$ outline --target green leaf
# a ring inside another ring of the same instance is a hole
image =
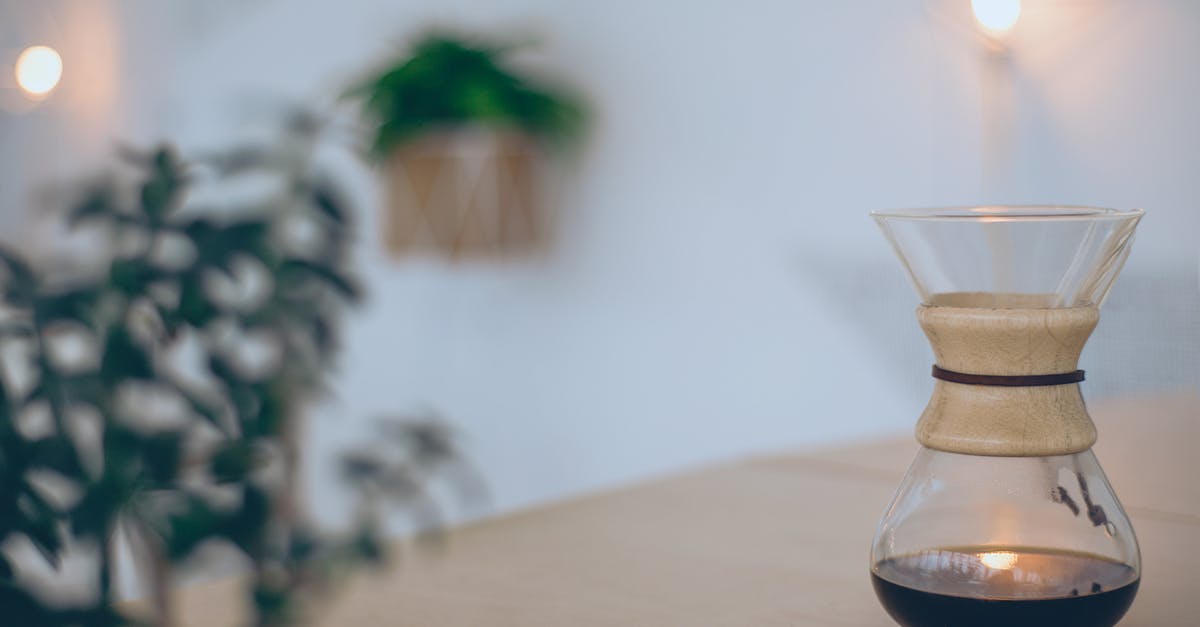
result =
[[[142,455],[146,476],[154,485],[161,487],[171,487],[176,480],[183,456],[183,434],[175,432],[160,432],[146,437],[141,448]]]
[[[383,542],[372,529],[367,528],[359,531],[356,535],[351,545],[352,550],[355,555],[369,563],[378,565],[384,562],[387,556],[386,548]]]
[[[324,215],[338,225],[344,225],[347,221],[347,212],[343,209],[339,197],[329,185],[319,184],[311,187],[311,198],[313,205]]]
[[[250,484],[244,487],[242,506],[236,510],[227,521],[224,530],[224,535],[241,548],[252,559],[261,553],[271,514],[271,500],[269,495],[263,488]]]
[[[10,400],[10,396],[7,383],[3,377],[0,377],[0,434],[12,433],[11,428],[14,426],[12,422],[13,414],[13,407]]]
[[[338,348],[338,339],[336,335],[336,325],[333,324],[323,316],[319,315],[313,315],[311,322],[310,333],[314,343],[321,355],[327,358]]]
[[[140,191],[141,211],[154,223],[161,223],[164,217],[178,205],[185,181],[182,165],[174,155],[173,151],[166,147],[159,147],[151,158],[151,176],[142,186]]]
[[[150,283],[166,278],[167,274],[161,270],[139,259],[117,259],[110,265],[109,282],[114,288],[128,295],[136,295],[144,293]]]
[[[229,388],[236,387],[241,383],[241,377],[229,362],[222,355],[210,355],[208,361],[208,368],[210,372]]]
[[[279,386],[259,386],[257,389],[259,396],[258,410],[256,414],[243,419],[242,427],[246,437],[273,437],[278,436],[289,417],[290,405],[284,394],[294,394],[300,391],[289,389],[280,392]]]
[[[105,418],[109,423],[104,431],[103,438],[106,477],[112,479],[127,474],[127,470],[134,467],[139,461],[144,440],[144,436],[119,423],[115,417],[109,416]]]
[[[159,219],[168,212],[174,199],[174,191],[169,181],[158,179],[153,179],[143,184],[141,191],[141,206],[144,213],[152,219]]]
[[[263,220],[245,220],[225,225],[219,225],[207,219],[196,219],[184,225],[182,231],[192,242],[199,254],[196,262],[197,268],[211,267],[229,273],[233,260],[239,255],[245,255],[264,260],[268,255],[267,237],[269,233],[269,223]]]
[[[15,571],[7,555],[0,553],[0,587],[12,581],[15,575]]]
[[[83,196],[68,212],[67,219],[68,225],[73,227],[83,222],[94,219],[112,216],[118,212],[115,194],[115,190],[109,180],[93,185],[86,190]]]
[[[277,625],[288,624],[286,617],[291,611],[291,601],[289,591],[284,587],[269,585],[263,582],[257,582],[252,591],[252,599],[258,618],[255,624],[264,625]]]
[[[163,325],[163,331],[167,340],[174,340],[177,336],[184,322],[177,306],[173,308],[167,305],[160,303],[155,303],[154,307]]]
[[[517,128],[531,135],[565,145],[579,135],[585,115],[577,99],[564,90],[536,83],[513,72],[504,63],[505,48],[488,45],[447,34],[434,33],[420,40],[409,54],[347,94],[360,99],[364,116],[376,125],[371,149],[376,158],[385,159],[398,145],[432,128],[471,123]]]
[[[61,625],[36,597],[28,592],[12,584],[6,583],[0,585],[0,608],[3,608],[4,624],[18,626],[38,626]]]
[[[16,306],[26,306],[33,298],[37,288],[37,281],[36,276],[32,268],[19,254],[0,247],[0,261],[7,269],[8,275],[5,287],[5,299]]]
[[[178,306],[177,313],[180,320],[195,328],[202,328],[218,316],[219,312],[205,293],[202,278],[199,273],[193,272],[187,274],[181,281],[180,301]]]
[[[129,497],[133,492],[133,483],[128,479],[122,478],[108,468],[114,461],[107,455],[112,452],[112,447],[106,445],[106,474],[97,481],[85,485],[82,498],[69,513],[68,517],[71,532],[76,536],[94,538],[104,537],[110,529],[117,513],[128,501]]]
[[[107,393],[109,384],[104,380],[100,373],[92,372],[64,375],[43,371],[43,377],[48,377],[48,382],[53,388],[55,393],[66,402],[77,402],[92,403]]]
[[[101,286],[91,285],[83,285],[71,289],[40,297],[33,303],[35,319],[38,325],[44,327],[58,321],[74,321],[90,327],[92,323],[92,313],[101,296]]]
[[[47,378],[54,373],[47,371],[42,373],[42,378],[37,381],[29,390],[20,402],[26,406],[35,402],[49,399],[50,391],[50,387],[47,383]]]
[[[197,218],[183,225],[182,230],[183,234],[197,244],[207,243],[212,240],[217,228],[214,222],[206,218]]]
[[[168,554],[173,561],[178,561],[187,557],[202,543],[223,534],[227,523],[227,515],[216,510],[200,497],[195,495],[187,495],[187,506],[183,513],[171,516],[167,523],[166,541]]]
[[[253,470],[262,465],[264,458],[258,454],[253,444],[245,440],[235,440],[226,445],[211,457],[210,468],[214,479],[219,483],[239,482],[244,480]]]
[[[46,505],[33,496],[34,492],[30,491],[18,497],[18,502],[22,504],[21,509],[25,510],[26,519],[21,528],[22,532],[42,555],[47,562],[57,569],[61,564],[61,555],[62,543],[58,528],[56,516]]]
[[[147,352],[134,341],[128,329],[123,327],[111,327],[105,341],[101,363],[101,374],[107,385],[114,385],[125,380],[152,380],[155,375],[151,359]]]
[[[293,530],[291,537],[291,544],[288,553],[289,559],[295,563],[303,564],[317,555],[323,547],[322,540],[312,531],[302,526]]]
[[[253,387],[246,385],[230,385],[226,382],[229,395],[238,419],[244,423],[256,419],[261,407],[261,395],[257,391],[257,386]]]
[[[372,456],[357,452],[353,452],[343,456],[340,462],[341,473],[346,480],[355,483],[366,481],[376,480],[386,472],[386,466],[382,461]]]
[[[52,436],[29,442],[25,444],[30,467],[52,470],[72,479],[86,479],[84,470],[74,446],[67,438]]]
[[[230,250],[257,255],[269,230],[269,226],[267,222],[260,220],[249,220],[231,224],[224,227],[221,232],[221,240]]]
[[[213,405],[189,391],[183,385],[168,380],[164,382],[176,392],[189,406],[193,411],[224,434],[229,435],[228,430],[222,419],[223,413],[221,409]]]
[[[297,287],[311,281],[317,281],[332,289],[347,301],[354,302],[359,299],[361,291],[354,281],[330,267],[299,259],[291,259],[281,264],[278,272],[280,280],[286,287]]]

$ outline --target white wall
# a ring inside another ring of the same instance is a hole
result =
[[[501,266],[385,262],[369,225],[376,209],[374,185],[362,174],[352,179],[369,212],[363,259],[374,298],[352,326],[340,395],[313,425],[315,457],[360,433],[369,415],[432,407],[460,426],[501,510],[716,459],[909,429],[927,393],[927,353],[910,313],[915,301],[866,212],[874,208],[992,202],[1066,202],[1149,208],[1133,258],[1089,354],[1101,368],[1179,366],[1161,377],[1100,375],[1098,390],[1114,393],[1162,385],[1194,385],[1198,350],[1196,255],[1200,94],[1194,62],[1200,55],[1200,5],[1181,1],[1032,1],[1011,41],[1014,103],[984,106],[984,49],[964,11],[966,0],[741,3],[366,0],[179,3],[105,2],[121,26],[123,103],[111,115],[114,134],[143,141],[168,136],[194,148],[226,139],[251,109],[291,99],[320,104],[411,31],[434,21],[491,29],[526,28],[545,34],[542,52],[529,63],[571,78],[589,95],[597,116],[593,136],[568,189],[557,247],[544,259]],[[984,172],[983,110],[1010,111],[1012,136],[1003,163]],[[335,518],[337,494],[327,480],[317,480],[325,515]]]

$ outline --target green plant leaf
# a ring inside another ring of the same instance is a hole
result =
[[[387,555],[386,548],[379,536],[372,528],[366,528],[359,531],[355,536],[351,546],[353,553],[359,558],[371,564],[382,564],[386,559]]]
[[[106,419],[107,424],[103,436],[103,442],[105,462],[105,475],[108,481],[116,483],[121,483],[125,481],[131,468],[136,471],[144,441],[144,436],[137,432],[119,423],[115,417],[109,415]]]
[[[251,439],[277,437],[290,417],[289,411],[290,405],[285,395],[301,393],[290,386],[280,386],[267,383],[238,384],[231,393],[237,405],[240,424],[244,438]]]
[[[151,283],[167,278],[168,274],[161,269],[153,266],[140,259],[117,259],[110,264],[109,279],[110,285],[126,295],[136,295],[143,294]]]
[[[51,617],[50,613],[35,596],[16,586],[6,582],[0,584],[0,608],[3,608],[3,616],[6,624],[17,626],[34,626],[65,625],[65,621],[61,623]]]
[[[279,435],[287,421],[292,418],[290,411],[291,406],[286,395],[301,391],[277,386],[260,387],[261,400],[257,419],[252,429],[247,427],[248,432],[260,436],[275,437]]]
[[[14,426],[12,421],[14,409],[12,405],[11,398],[8,388],[8,384],[3,377],[0,377],[0,438],[6,435],[15,435]],[[4,458],[0,457],[0,468]],[[2,453],[3,449],[0,447],[0,456]]]
[[[42,296],[36,299],[33,305],[35,319],[38,325],[44,327],[58,321],[74,321],[89,327],[92,325],[92,312],[101,295],[101,286],[89,285],[83,285],[74,288]]]
[[[332,268],[306,260],[292,259],[284,262],[277,271],[282,284],[287,287],[297,287],[303,285],[309,281],[315,280],[331,288],[346,301],[354,302],[359,299],[361,291],[353,280]]]
[[[336,325],[332,324],[326,317],[319,315],[314,315],[311,320],[310,329],[310,333],[315,346],[323,357],[328,358],[338,347],[338,339],[336,333]]]
[[[264,246],[264,241],[270,229],[270,225],[262,220],[249,220],[230,224],[224,227],[221,234],[221,241],[228,246],[230,250],[250,254],[259,257]]]
[[[197,268],[216,268],[228,274],[231,270],[231,264],[240,254],[264,260],[269,256],[269,247],[267,240],[270,230],[270,223],[261,219],[244,220],[224,225],[220,225],[210,220],[202,218],[193,220],[182,227],[182,231],[192,242],[198,252],[196,263]]]
[[[106,384],[112,386],[124,380],[152,380],[155,375],[151,359],[145,349],[135,342],[129,330],[123,327],[111,327],[105,340],[101,362],[101,376]]]
[[[75,374],[60,375],[48,370],[42,373],[42,377],[48,377],[48,382],[53,388],[53,393],[66,402],[79,402],[87,404],[93,403],[107,394],[107,384],[100,372],[86,372]]]
[[[319,184],[311,187],[311,198],[313,206],[317,208],[319,212],[331,220],[336,224],[343,225],[347,222],[348,213],[343,207],[340,199],[333,189],[329,185]]]
[[[110,181],[104,181],[90,186],[85,191],[81,199],[68,211],[67,218],[68,225],[73,227],[83,222],[94,219],[112,216],[117,213],[117,204],[115,196],[115,190]]]
[[[219,483],[239,482],[245,480],[251,472],[261,465],[265,460],[258,453],[252,442],[245,440],[235,440],[228,443],[215,453],[210,460],[210,469],[215,481]]]
[[[258,619],[256,625],[282,625],[290,623],[286,618],[291,612],[292,605],[289,591],[284,587],[257,582],[252,591],[252,600]]]
[[[21,526],[21,531],[31,542],[47,562],[56,568],[60,568],[61,562],[60,553],[62,549],[62,543],[57,523],[57,518],[47,505],[41,502],[32,490],[20,496],[18,500],[26,504],[25,508],[34,510],[25,512],[27,518]]]
[[[168,431],[153,434],[144,439],[141,449],[141,455],[144,466],[145,477],[156,487],[171,487],[177,478],[183,455],[183,433]]]
[[[218,317],[221,313],[208,296],[205,291],[203,278],[200,272],[193,271],[185,274],[180,280],[180,298],[176,314],[179,320],[194,328],[202,328]]]
[[[316,532],[303,526],[299,526],[291,533],[291,541],[288,553],[288,559],[297,564],[303,564],[320,554],[324,544]]]
[[[252,559],[256,556],[261,556],[262,546],[271,516],[271,496],[262,488],[248,483],[243,490],[243,501],[240,507],[236,509],[226,522],[224,533],[229,539],[240,547]]]
[[[227,384],[227,391],[239,421],[244,423],[256,418],[261,406],[261,396],[255,387],[247,385],[235,385],[231,386]]]
[[[154,307],[163,326],[163,330],[166,340],[172,340],[178,337],[179,331],[183,328],[184,322],[178,306],[172,307],[165,304],[155,302]]]
[[[181,164],[170,148],[164,146],[157,149],[150,159],[150,178],[143,183],[140,192],[141,209],[151,222],[157,224],[162,223],[166,216],[178,205],[180,196],[184,189],[185,179]]]
[[[52,470],[72,479],[86,479],[85,472],[80,462],[77,451],[71,441],[65,438],[57,436],[53,436],[27,442],[25,452],[28,456],[28,463],[31,468],[41,468]]]
[[[505,66],[506,48],[484,44],[451,34],[432,33],[419,40],[408,55],[349,91],[347,95],[360,100],[364,117],[376,125],[371,152],[378,159],[385,159],[399,145],[419,134],[435,128],[470,123],[517,128],[533,136],[565,145],[580,133],[585,115],[577,99],[564,90],[544,85],[519,75]]]
[[[386,471],[386,465],[376,457],[360,452],[353,452],[344,455],[340,461],[340,468],[343,478],[352,483],[360,483],[378,480]]]
[[[228,515],[215,509],[199,495],[186,495],[187,504],[183,512],[169,517],[165,537],[168,554],[173,561],[179,561],[189,556],[199,545],[208,540],[224,534],[227,525]]]
[[[229,437],[228,428],[222,419],[223,415],[221,408],[216,406],[188,390],[185,386],[170,380],[163,381],[182,398],[194,412],[225,435]]]
[[[91,538],[104,538],[116,519],[117,514],[128,502],[135,489],[134,478],[124,477],[120,473],[111,471],[109,466],[113,465],[110,457],[106,457],[105,473],[99,480],[85,484],[82,498],[68,514],[71,533],[78,537]],[[106,456],[111,455],[114,451],[113,447],[105,446]]]
[[[210,372],[229,388],[238,387],[242,381],[241,377],[229,362],[222,355],[210,355],[208,361],[208,368]]]
[[[6,267],[8,275],[5,285],[4,299],[16,306],[27,306],[33,299],[38,283],[36,276],[32,268],[21,256],[0,246],[0,262]]]

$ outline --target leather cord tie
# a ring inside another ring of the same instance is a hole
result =
[[[1029,387],[1063,385],[1082,382],[1085,378],[1084,370],[1055,374],[1033,375],[986,375],[962,373],[943,369],[935,364],[932,368],[932,374],[934,378],[959,384],[993,386],[1014,387]]]

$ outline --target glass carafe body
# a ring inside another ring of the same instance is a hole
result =
[[[1000,625],[1111,626],[1125,614],[1137,591],[1142,566],[1133,529],[1091,449],[1097,437],[1079,390],[1078,356],[1098,319],[1098,309],[1122,266],[1141,212],[1068,207],[980,207],[873,213],[904,265],[923,300],[917,316],[935,352],[934,393],[916,428],[922,446],[880,522],[870,555],[871,579],[881,603],[898,624],[913,627],[944,625]]]

